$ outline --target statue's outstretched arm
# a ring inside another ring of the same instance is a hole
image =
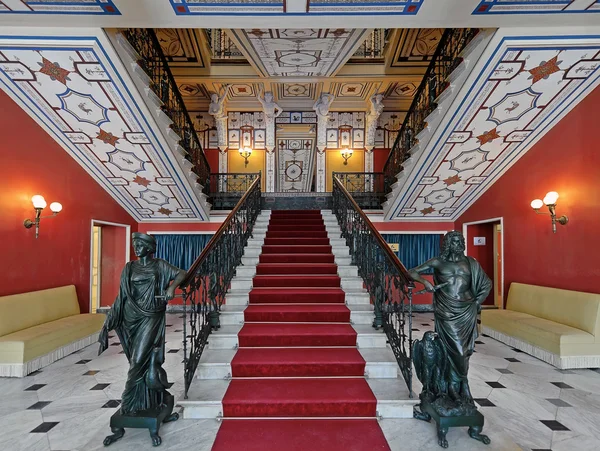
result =
[[[432,258],[426,262],[416,267],[409,270],[409,273],[413,280],[424,285],[427,290],[433,292],[434,290],[433,285],[427,280],[423,278],[420,274],[426,271],[436,268],[439,262],[438,258]]]

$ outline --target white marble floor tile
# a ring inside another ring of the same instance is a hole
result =
[[[574,407],[572,408],[562,408],[558,409],[558,413],[556,419],[558,421],[572,431],[584,436],[594,437],[598,440],[600,440],[600,414],[596,414],[589,411]]]
[[[500,383],[506,387],[514,390],[530,394],[539,398],[558,398],[560,394],[560,389],[554,385],[553,385],[548,382],[530,378],[514,374],[507,375],[503,375],[499,380]]]
[[[552,451],[596,451],[600,449],[600,441],[596,438],[584,435],[581,435],[575,432],[563,431],[558,431],[553,433]]]
[[[511,412],[517,416],[536,420],[555,420],[558,408],[544,399],[533,396],[529,394],[506,388],[504,389],[493,389],[488,399],[497,406]]]

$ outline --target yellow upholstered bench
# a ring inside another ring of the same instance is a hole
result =
[[[482,332],[500,341],[530,354],[561,369],[576,368],[591,368],[600,367],[600,294],[587,293],[516,283],[512,283],[510,287],[505,310],[483,310],[481,314]]]
[[[11,377],[22,377],[47,365],[96,341],[105,319],[104,314],[81,314],[74,285],[50,289],[0,297],[0,376]]]

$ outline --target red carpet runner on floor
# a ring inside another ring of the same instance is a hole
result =
[[[380,451],[390,450],[376,419],[376,399],[364,378],[365,362],[356,346],[357,335],[350,323],[350,312],[345,303],[345,295],[340,286],[340,280],[323,220],[320,211],[303,210],[299,211],[282,210],[272,212],[249,298],[249,304],[244,313],[245,322],[238,336],[239,348],[232,362],[232,379],[223,400],[223,420],[212,451]]]

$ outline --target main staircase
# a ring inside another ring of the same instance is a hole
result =
[[[262,211],[254,225],[253,238],[249,241],[221,311],[221,328],[211,334],[186,400],[182,400],[184,418],[215,418],[223,421],[212,450],[321,450],[344,449],[372,451],[390,449],[378,424],[379,418],[410,418],[415,400],[409,398],[407,385],[398,375],[398,364],[386,341],[385,334],[372,328],[373,308],[356,267],[352,266],[348,248],[340,237],[340,227],[331,211]]]

